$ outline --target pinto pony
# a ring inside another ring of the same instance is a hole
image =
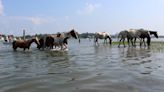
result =
[[[68,40],[71,36],[72,37],[76,39],[79,39],[79,43],[80,41],[79,36],[77,32],[73,29],[71,31],[67,32],[59,33],[51,35],[47,35],[49,36],[45,37],[45,39],[42,38],[38,41],[41,43],[38,47],[38,49],[42,48],[46,48],[44,47],[51,49],[53,49],[53,46],[55,46],[55,48],[58,47],[62,48],[60,49],[62,50],[67,48]],[[63,48],[64,45],[65,48]]]
[[[31,44],[34,42],[38,45],[36,46],[40,45],[40,44],[37,37],[36,37],[34,38],[33,38],[29,40],[19,40],[13,41],[12,45],[13,47],[13,49],[15,52],[18,47],[21,48],[23,48],[24,51],[27,49],[25,48],[30,49]]]
[[[94,40],[95,44],[97,43],[98,45],[98,39],[104,39],[104,44],[107,44],[107,37],[109,40],[109,44],[112,44],[112,39],[110,35],[108,34],[110,33],[104,32],[96,32],[94,36]]]

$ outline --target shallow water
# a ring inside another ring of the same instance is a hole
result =
[[[125,47],[127,48],[122,47],[118,48],[115,44],[113,46],[101,44],[97,46],[83,38],[80,44],[74,40],[69,40],[69,50],[67,51],[54,52],[50,51],[41,51],[37,50],[34,44],[30,50],[25,52],[20,49],[19,48],[17,52],[13,52],[10,45],[4,45],[0,42],[0,92],[164,92],[164,87],[163,89],[164,81],[164,46],[160,44],[154,44],[149,48],[141,48],[137,46],[136,48],[130,47]]]

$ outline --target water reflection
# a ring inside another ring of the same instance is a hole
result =
[[[120,48],[114,45],[113,46],[100,44],[99,46],[92,45],[94,43],[83,39],[80,44],[73,43],[73,40],[69,45],[69,51],[65,52],[40,51],[34,48],[30,48],[33,50],[27,51],[18,50],[17,52],[13,52],[12,49],[4,47],[0,51],[1,51],[0,56],[0,91],[3,92],[48,92],[85,92],[110,92],[108,91],[115,92],[163,92],[163,88],[164,82],[162,81],[164,76],[163,59],[164,61],[163,54],[161,51],[163,49],[163,45],[159,45],[154,44],[149,48],[132,47]]]

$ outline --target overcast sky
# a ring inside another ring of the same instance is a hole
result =
[[[0,0],[0,34],[7,34],[22,35],[22,30],[25,29],[27,34],[34,35],[32,34],[49,33],[66,32],[73,28],[80,33],[87,32],[93,32],[106,31],[110,33],[108,34],[114,34],[126,29],[134,28],[135,29],[142,28],[157,31],[159,35],[164,35],[164,0]]]

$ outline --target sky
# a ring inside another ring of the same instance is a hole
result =
[[[164,0],[0,0],[0,34],[5,34],[22,35],[24,29],[27,35],[42,34],[53,34],[59,32],[67,32],[73,28],[80,33],[84,33],[86,32],[93,33],[98,32],[105,31],[112,35],[118,33],[123,30],[132,28],[136,29],[143,28],[148,30],[157,31],[159,35],[164,35]]]

